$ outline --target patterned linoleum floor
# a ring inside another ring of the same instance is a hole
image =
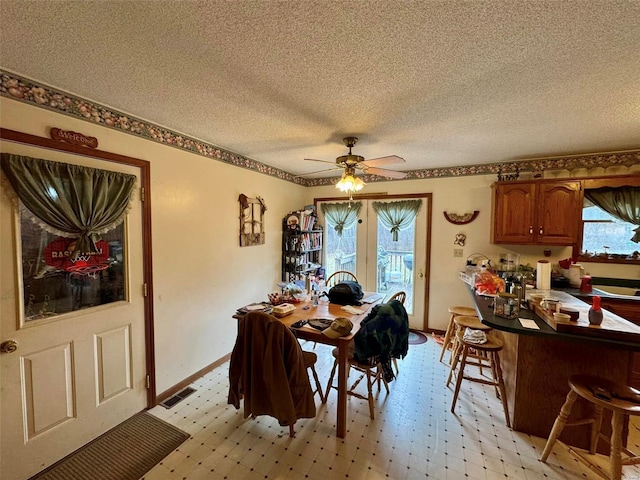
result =
[[[439,480],[554,479],[598,479],[602,478],[577,461],[563,443],[557,443],[546,464],[538,460],[546,440],[510,430],[505,425],[502,407],[492,388],[465,381],[454,415],[450,412],[452,389],[444,387],[449,368],[438,361],[441,346],[431,338],[427,343],[410,347],[409,354],[400,364],[400,375],[390,385],[391,393],[381,392],[376,400],[376,420],[370,421],[367,402],[354,398],[348,398],[348,432],[345,440],[335,437],[335,414],[336,390],[331,391],[327,405],[319,405],[316,418],[297,421],[295,439],[288,438],[288,427],[282,428],[273,418],[242,419],[242,413],[226,403],[228,388],[228,362],[191,384],[197,391],[170,409],[159,406],[150,411],[154,414],[189,433],[193,436],[144,476],[145,480],[252,479],[412,479],[427,478]],[[317,368],[321,381],[327,382],[333,359],[329,346],[317,345],[315,350],[319,358]],[[629,440],[630,450],[640,452],[640,425],[632,424]],[[623,480],[640,480],[640,466],[625,466],[623,470]],[[598,456],[599,461],[607,465],[606,457]],[[313,349],[308,343],[302,348]]]

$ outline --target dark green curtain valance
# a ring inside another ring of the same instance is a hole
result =
[[[400,231],[408,227],[414,220],[422,204],[422,200],[406,200],[391,202],[373,202],[372,206],[377,213],[382,223],[385,227],[390,229],[393,241],[398,241]]]
[[[640,187],[627,186],[621,187],[605,187],[594,189],[585,189],[584,196],[590,201],[611,215],[621,220],[638,226],[634,231],[635,233],[630,240],[636,243],[640,243]]]
[[[332,225],[338,236],[342,236],[342,233],[345,228],[348,228],[355,223],[358,217],[362,204],[361,202],[350,202],[348,203],[321,203],[321,210],[328,224]]]
[[[99,240],[99,235],[113,229],[123,221],[128,208],[136,178],[132,175],[4,153],[0,157],[2,169],[30,217],[47,231],[60,236],[77,239],[75,252],[79,253],[96,251],[95,242]]]

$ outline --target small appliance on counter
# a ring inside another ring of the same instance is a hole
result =
[[[568,276],[570,286],[578,289],[581,285],[581,278],[585,275],[585,271],[582,265],[578,264],[571,264],[568,270]]]

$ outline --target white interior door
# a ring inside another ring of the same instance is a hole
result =
[[[377,214],[372,206],[372,201],[399,201],[400,197],[373,200],[359,198],[355,201],[362,203],[358,221],[351,227],[343,231],[342,238],[332,233],[332,226],[327,224],[322,215],[321,208],[318,209],[321,223],[325,224],[325,264],[328,275],[337,269],[349,270],[356,274],[360,283],[365,291],[377,291],[389,298],[398,291],[404,291],[408,294],[405,306],[409,315],[410,328],[423,331],[427,326],[425,311],[427,288],[427,223],[430,197],[422,198],[423,203],[411,228],[400,232],[399,242],[393,242],[385,227],[380,224]]]
[[[125,282],[123,300],[58,315],[43,315],[38,319],[24,320],[31,305],[25,306],[22,287],[23,263],[20,250],[20,227],[17,210],[4,191],[0,196],[0,342],[14,340],[18,348],[11,353],[0,353],[0,423],[0,479],[5,480],[25,479],[47,467],[147,406],[143,280],[142,216],[140,198],[136,192],[124,226],[124,241],[122,248]],[[139,175],[138,168],[2,141],[0,151],[50,160]],[[91,279],[85,279],[77,291],[81,303],[84,290],[91,289]],[[45,312],[52,307],[40,303],[37,308]]]

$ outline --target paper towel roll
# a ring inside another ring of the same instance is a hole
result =
[[[547,260],[539,260],[537,263],[536,288],[539,290],[549,290],[551,287],[551,263]]]

